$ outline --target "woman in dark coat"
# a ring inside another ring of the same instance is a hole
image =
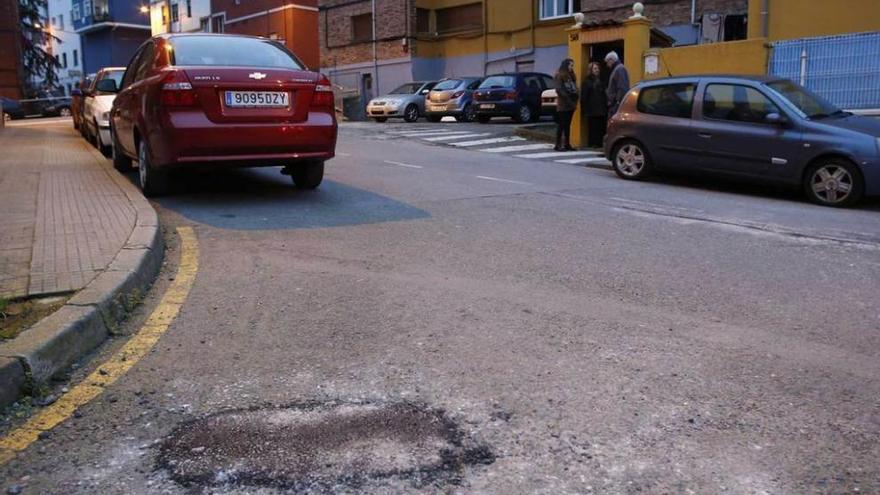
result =
[[[607,102],[606,89],[600,77],[601,71],[599,64],[594,62],[589,65],[589,75],[583,84],[582,95],[582,114],[587,117],[588,129],[588,147],[593,148],[601,148],[606,131],[607,119]]]
[[[554,78],[557,95],[557,124],[556,145],[554,149],[557,151],[570,151],[574,149],[570,145],[570,129],[573,115],[577,107],[579,96],[574,69],[574,63],[572,59],[565,59],[562,62]]]

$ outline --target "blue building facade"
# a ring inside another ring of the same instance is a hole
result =
[[[132,0],[72,0],[72,18],[74,29],[81,37],[83,60],[83,69],[86,74],[94,73],[104,67],[113,66],[126,66],[139,46],[151,36],[149,13],[141,12],[142,3]]]

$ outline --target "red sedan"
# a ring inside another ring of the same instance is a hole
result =
[[[268,39],[244,36],[208,34],[165,34],[153,38],[141,46],[128,66],[119,89],[111,78],[101,81],[100,91],[118,92],[111,111],[111,131],[114,167],[123,171],[131,168],[133,159],[138,162],[140,185],[147,196],[162,194],[167,188],[170,171],[190,167],[237,167],[284,166],[282,173],[290,176],[299,189],[315,189],[322,181],[325,161],[334,157],[337,134],[332,88],[326,77],[306,69],[301,62],[280,43]]]

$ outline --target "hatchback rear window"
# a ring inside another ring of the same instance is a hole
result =
[[[183,36],[170,39],[173,48],[172,55],[172,64],[179,66],[220,66],[274,68],[301,70],[305,67],[282,45],[276,41],[232,36]]]
[[[460,85],[462,81],[455,79],[450,80],[442,81],[435,86],[434,89],[440,91],[451,90],[456,88]]]
[[[672,117],[685,118],[691,118],[695,88],[695,84],[688,83],[647,87],[641,90],[637,104],[637,110],[642,113]]]
[[[502,88],[508,88],[515,87],[515,76],[492,76],[484,80],[480,87],[481,89]]]

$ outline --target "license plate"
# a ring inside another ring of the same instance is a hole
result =
[[[289,106],[290,100],[290,94],[286,92],[260,91],[225,91],[225,102],[227,107],[266,108],[285,108]]]
[[[481,104],[480,107],[482,109],[494,109],[496,105],[492,104]]]
[[[442,105],[433,105],[435,106],[431,106],[431,110],[434,111],[445,111],[446,109],[446,107]]]

